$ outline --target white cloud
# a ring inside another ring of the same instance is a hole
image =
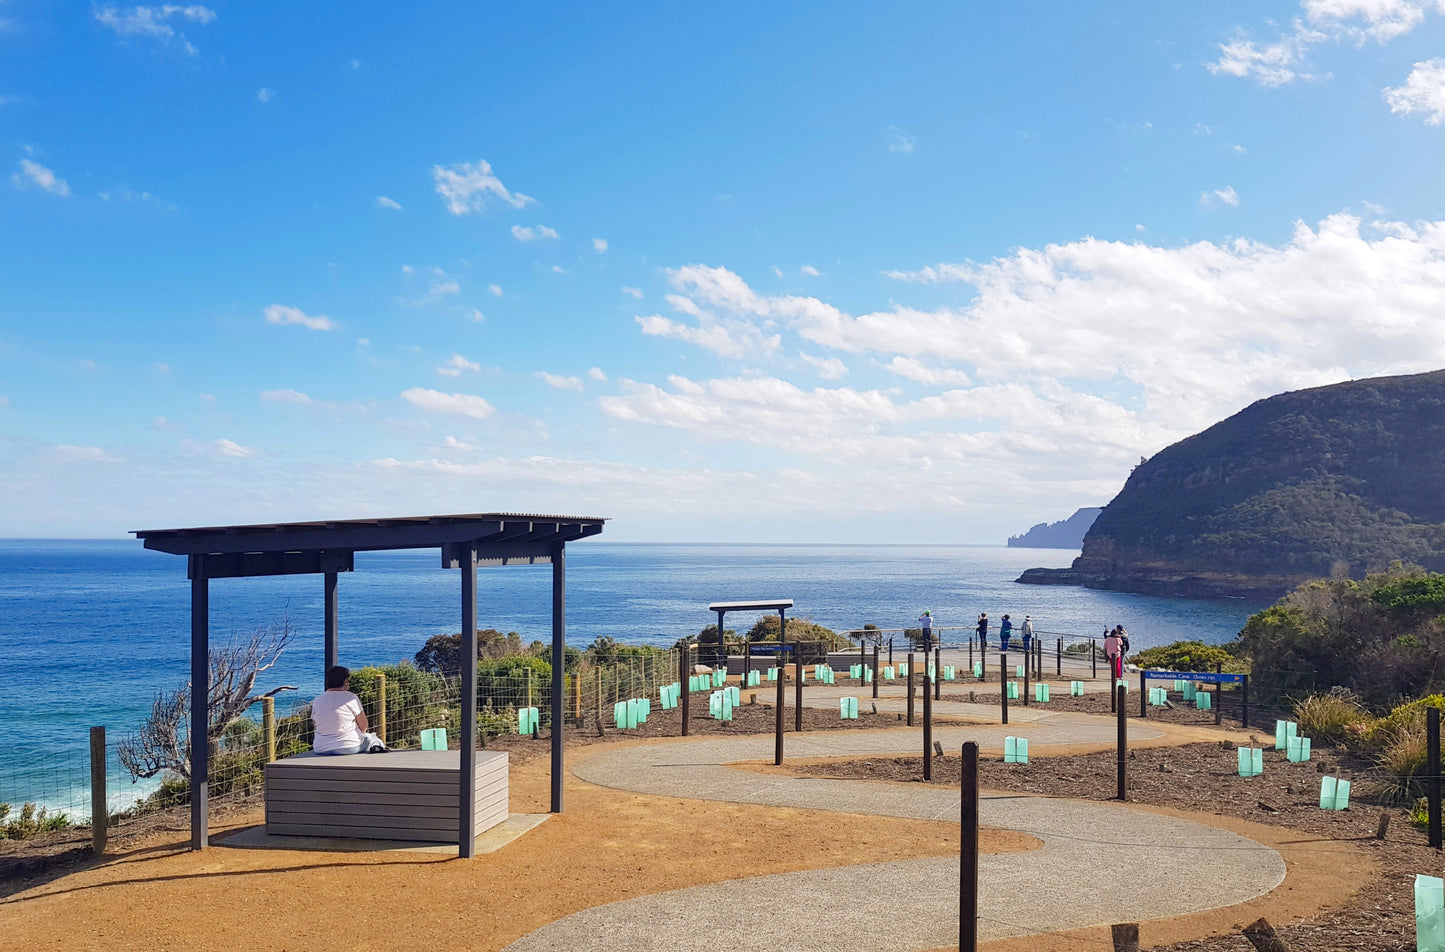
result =
[[[480,365],[465,358],[459,354],[454,354],[437,369],[437,373],[442,376],[455,378],[460,376],[463,372],[479,373],[481,369]]]
[[[1235,143],[1237,144],[1229,144],[1227,147],[1236,154],[1244,154],[1247,150],[1243,145]]]
[[[600,405],[614,418],[696,431],[700,441],[765,439],[791,435],[838,460],[894,451],[915,460],[946,457],[961,445],[1017,466],[1028,452],[1057,453],[1065,442],[1096,465],[1122,467],[1269,394],[1364,375],[1413,372],[1445,366],[1445,336],[1437,333],[1438,301],[1445,298],[1445,222],[1366,224],[1342,212],[1311,228],[1299,222],[1290,241],[1277,247],[1246,240],[1172,247],[1087,239],[1017,252],[986,263],[945,264],[890,275],[906,283],[967,283],[959,304],[923,310],[901,304],[854,316],[816,297],[760,295],[727,269],[691,265],[668,273],[674,287],[705,317],[692,323],[656,315],[638,319],[643,332],[688,342],[727,357],[767,361],[787,334],[813,355],[877,354],[889,372],[951,390],[905,403],[892,390],[805,390],[790,381],[765,376],[673,382],[669,389],[630,381]]]
[[[895,128],[890,128],[888,149],[892,152],[910,154],[914,151],[915,141]]]
[[[384,195],[378,196],[375,200],[376,205],[381,208],[397,211],[402,211],[403,207],[400,203]]]
[[[276,304],[272,304],[264,309],[265,320],[270,324],[281,325],[299,325],[314,330],[327,331],[337,329],[340,325],[325,315],[308,316],[298,308]]]
[[[1219,59],[1205,66],[1212,73],[1253,79],[1265,86],[1278,86],[1288,84],[1298,78],[1314,78],[1298,71],[1308,47],[1326,39],[1323,34],[1305,27],[1302,22],[1297,20],[1291,33],[1284,35],[1275,43],[1261,45],[1239,33],[1227,43],[1217,44],[1221,54]]]
[[[199,5],[136,6],[126,10],[111,4],[93,7],[94,18],[121,37],[139,36],[148,37],[164,42],[174,42],[180,44],[191,56],[196,53],[195,47],[167,21],[182,20],[205,26],[214,21],[217,15],[212,9]]]
[[[309,405],[313,402],[309,395],[289,388],[263,391],[260,395],[261,399],[270,402],[286,403],[298,405]]]
[[[1361,44],[1371,40],[1381,45],[1410,32],[1423,22],[1429,11],[1445,11],[1441,0],[1301,0],[1301,16],[1292,20],[1290,27],[1275,43],[1255,43],[1240,29],[1229,42],[1218,44],[1221,58],[1205,66],[1213,73],[1254,79],[1265,86],[1280,86],[1298,79],[1314,79],[1318,77],[1302,70],[1312,48],[1326,42]]]
[[[594,381],[603,383],[607,382],[608,378],[606,374],[598,367],[591,367],[587,374],[588,378]]]
[[[480,323],[485,322],[485,315],[478,308],[472,307],[470,313],[470,318],[473,322]]]
[[[642,299],[644,295],[643,291],[638,288],[627,286],[623,286],[621,289],[622,293],[626,294],[638,300]]]
[[[1220,203],[1234,207],[1238,207],[1240,203],[1240,198],[1232,186],[1227,186],[1223,189],[1202,192],[1199,198],[1199,204],[1204,207],[1212,207],[1215,203]]]
[[[503,290],[500,285],[494,283],[488,286],[488,293],[495,297],[503,297]]]
[[[565,275],[570,274],[568,270],[559,265],[553,265],[551,269],[553,273]]]
[[[512,237],[521,242],[529,242],[541,239],[556,239],[560,236],[554,229],[541,225],[535,227],[514,225],[511,229]]]
[[[914,358],[899,355],[893,357],[885,368],[898,375],[928,385],[967,386],[972,382],[966,372],[956,369],[931,367]]]
[[[1398,87],[1385,89],[1384,95],[1392,113],[1399,115],[1423,114],[1426,125],[1438,126],[1445,118],[1445,59],[1438,58],[1415,63],[1405,83]]]
[[[353,57],[349,61],[349,65],[352,70],[359,70],[362,64],[359,59]]]
[[[210,444],[221,455],[234,458],[248,458],[256,455],[256,449],[244,446],[226,438],[221,438]]]
[[[128,187],[121,186],[109,191],[97,193],[101,199],[108,202],[115,200],[121,202],[147,204],[172,212],[177,211],[177,206],[172,203],[163,200],[148,191],[136,191]]]
[[[810,264],[805,264],[800,268],[800,272],[805,276],[816,277],[821,275],[820,271]]]
[[[848,369],[841,359],[835,357],[821,358],[799,351],[799,357],[806,365],[812,368],[821,378],[829,380],[839,379],[847,375]]]
[[[454,393],[449,394],[434,390],[419,387],[415,387],[402,392],[401,397],[424,411],[470,417],[476,419],[484,419],[494,412],[492,405],[482,397],[468,394]]]
[[[46,192],[63,197],[70,196],[70,189],[66,181],[55,174],[52,170],[29,159],[23,158],[19,160],[20,171],[12,174],[11,179],[12,185],[18,188],[34,186]]]
[[[121,460],[111,455],[100,447],[65,444],[54,446],[54,457],[63,462],[84,462],[117,463]]]
[[[609,243],[604,239],[595,237],[591,239],[594,250],[599,254],[604,253],[609,249]]]
[[[269,103],[275,98],[276,94],[275,90],[263,87],[257,91],[257,101],[264,103]]]
[[[779,266],[773,265],[771,268],[772,271],[777,278],[781,278],[785,277],[785,273]]]
[[[436,192],[443,198],[448,210],[455,215],[482,212],[493,198],[519,210],[537,201],[522,193],[509,191],[495,175],[488,161],[480,160],[475,163],[460,163],[447,168],[437,165],[432,169]]]
[[[536,376],[543,380],[548,386],[557,389],[581,391],[583,388],[583,382],[579,377],[558,375],[543,371],[537,371]]]

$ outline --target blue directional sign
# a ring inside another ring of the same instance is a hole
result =
[[[1164,680],[1180,680],[1211,684],[1240,683],[1244,681],[1245,675],[1207,672],[1182,672],[1163,670],[1146,670],[1142,672],[1145,679]]]

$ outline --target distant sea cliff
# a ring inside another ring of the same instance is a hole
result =
[[[1103,509],[1083,539],[1081,554],[1068,569],[1029,569],[1017,581],[1036,584],[1060,584],[1150,594],[1277,597],[1307,579],[1334,576],[1360,577],[1397,559],[1445,571],[1445,370],[1415,375],[1372,378],[1281,394],[1257,402],[1229,418],[1156,454],[1135,469],[1118,495]]]
[[[1008,537],[1007,547],[1080,549],[1086,534],[1101,511],[1101,507],[1080,508],[1069,518],[1052,523],[1038,523],[1021,535]]]

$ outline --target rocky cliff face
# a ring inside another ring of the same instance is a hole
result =
[[[1067,519],[1052,523],[1038,523],[1021,535],[1008,537],[1007,547],[1054,548],[1074,549],[1081,547],[1084,537],[1102,509],[1098,507],[1088,507],[1079,509]]]
[[[1397,559],[1445,570],[1445,370],[1416,375],[1367,379],[1278,395],[1261,401],[1141,463],[1092,525],[1070,570],[1029,569],[1018,581],[1043,584],[1076,584],[1123,591],[1210,596],[1237,595],[1278,596],[1308,578],[1345,575],[1360,577]]]

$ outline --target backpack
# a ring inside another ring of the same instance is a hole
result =
[[[1121,655],[1130,652],[1130,643],[1127,635],[1120,635]]]

